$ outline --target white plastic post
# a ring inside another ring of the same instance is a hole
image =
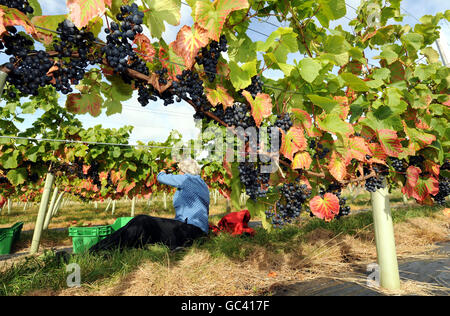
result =
[[[53,209],[55,205],[58,195],[58,191],[59,191],[58,187],[55,187],[53,193],[47,212],[44,223],[43,230],[47,230],[50,220],[52,216]]]
[[[133,197],[132,201],[131,212],[131,217],[134,217],[135,215],[135,211],[136,197]]]
[[[3,92],[4,86],[6,82],[6,77],[7,79],[8,74],[2,71],[0,71],[0,99]]]
[[[112,203],[112,215],[114,215],[116,207],[116,200],[113,200]]]
[[[58,198],[52,211],[52,218],[56,215],[62,204],[62,199],[65,193],[65,191],[62,191],[58,197]]]
[[[376,245],[379,269],[380,277],[380,283],[381,287],[391,290],[396,290],[400,289],[400,282],[397,257],[396,253],[394,233],[393,225],[390,207],[388,188],[385,181],[385,188],[379,189],[371,195],[372,206]]]
[[[30,253],[33,254],[37,253],[38,250],[43,227],[45,217],[47,209],[50,196],[51,189],[53,185],[55,178],[52,173],[47,173],[44,189],[40,206],[36,222],[32,240],[32,244],[30,249]]]
[[[8,198],[7,209],[8,207],[8,216],[11,212],[12,204],[12,202],[11,198]]]
[[[167,210],[167,194],[165,191],[163,194],[164,209],[165,210]]]

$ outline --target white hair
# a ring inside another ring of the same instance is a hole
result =
[[[201,169],[197,161],[191,158],[187,158],[187,159],[182,160],[178,165],[181,171],[185,173],[195,175],[199,175],[201,171]]]

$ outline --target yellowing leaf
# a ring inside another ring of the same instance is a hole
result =
[[[305,151],[306,152],[298,153],[296,154],[292,163],[292,168],[295,169],[302,169],[307,170],[310,168],[312,161],[312,159],[309,153]]]
[[[226,89],[223,87],[217,84],[216,89],[212,89],[206,88],[206,95],[208,100],[213,106],[217,106],[218,104],[222,104],[224,109],[224,110],[228,107],[232,106],[234,102],[234,99],[228,94]]]
[[[397,157],[402,151],[402,146],[399,139],[398,140],[397,132],[393,130],[383,129],[384,130],[379,130],[377,131],[378,137],[379,140],[382,148],[388,156]]]
[[[333,150],[330,162],[328,166],[328,168],[331,174],[335,179],[339,181],[343,181],[347,174],[346,165],[344,158],[338,153],[334,151]]]
[[[251,113],[256,123],[257,127],[260,127],[261,123],[263,119],[269,117],[272,113],[272,101],[270,95],[262,93],[258,93],[254,99],[248,91],[243,91],[242,94],[247,100],[251,107]]]
[[[175,53],[184,58],[185,62],[187,68],[191,68],[194,63],[199,50],[203,47],[207,45],[209,41],[208,35],[208,31],[200,26],[196,23],[193,29],[189,26],[186,25],[182,27],[178,33],[175,41],[174,41],[172,46]]]
[[[249,4],[247,0],[215,0],[213,3],[209,0],[198,0],[194,1],[192,0],[188,3],[193,7],[192,14],[194,21],[208,31],[208,37],[218,42],[224,24],[229,14],[234,11],[244,9],[249,7]]]
[[[301,128],[293,126],[286,134],[282,131],[282,143],[280,151],[285,157],[292,161],[295,153],[305,150],[307,146],[306,141],[304,134],[304,130]]]
[[[345,159],[347,163],[351,161],[352,159],[356,159],[362,162],[366,160],[366,155],[367,155],[371,156],[371,152],[366,143],[363,137],[353,137],[348,139],[348,141],[347,150],[345,155]]]

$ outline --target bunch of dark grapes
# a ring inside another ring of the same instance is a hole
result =
[[[151,87],[137,81],[136,86],[138,90],[138,102],[143,106],[149,105],[148,104],[150,100],[155,101],[157,101],[157,97],[155,95],[156,91]]]
[[[149,73],[144,61],[140,60],[137,54],[132,47],[136,34],[142,33],[143,29],[141,25],[143,22],[144,13],[138,9],[137,5],[133,3],[133,4],[129,6],[125,5],[120,7],[121,13],[118,13],[116,17],[118,21],[122,22],[121,25],[111,21],[110,28],[105,28],[105,33],[108,34],[106,38],[107,42],[106,46],[102,47],[101,52],[106,55],[106,58],[109,64],[117,73],[124,74],[126,78],[124,80],[128,81],[129,79],[126,75],[126,71],[130,68],[145,74]]]
[[[406,166],[405,168],[403,160],[399,159],[395,157],[390,157],[392,164],[391,164],[395,171],[402,173],[406,172]]]
[[[30,4],[27,0],[0,0],[0,5],[3,5],[8,7],[11,8],[17,9],[22,12],[26,14],[32,14],[34,11]]]
[[[159,76],[158,80],[159,84],[164,85],[168,84],[167,83],[167,79],[166,76],[168,72],[167,67],[166,69],[165,67],[160,70],[155,71],[155,73]]]
[[[0,185],[3,184],[8,184],[10,183],[7,177],[1,176],[0,177]]]
[[[57,30],[60,34],[60,40],[53,44],[55,51],[58,52],[59,61],[57,64],[58,69],[52,73],[55,80],[53,86],[64,94],[70,93],[74,90],[71,87],[72,84],[78,84],[83,78],[86,72],[88,65],[93,65],[97,63],[101,63],[101,57],[95,56],[92,52],[94,45],[95,38],[92,32],[88,32],[83,29],[79,30],[71,21],[65,20],[58,25]]]
[[[280,189],[281,197],[276,204],[276,212],[274,212],[273,208],[269,208],[269,210],[265,212],[267,218],[271,218],[273,226],[277,228],[282,228],[285,224],[290,223],[294,220],[299,217],[303,205],[309,197],[311,193],[304,184],[300,185],[290,183],[292,184],[283,184]]]
[[[219,42],[213,41],[209,44],[209,48],[203,47],[200,54],[195,58],[198,65],[203,65],[204,69],[209,81],[212,82],[214,81],[217,73],[217,67],[218,61],[221,55],[221,52],[227,52],[227,40],[224,34],[220,36]]]
[[[258,197],[262,197],[266,196],[267,192],[267,185],[269,181],[270,177],[270,173],[261,173],[258,163],[252,162],[240,162],[239,165],[240,178],[241,182],[245,187],[246,193],[252,200],[256,200]]]
[[[440,176],[439,179],[439,191],[437,195],[432,196],[435,202],[436,203],[440,205],[445,205],[446,200],[445,202],[446,197],[450,195],[450,180],[449,178]]]
[[[410,156],[409,159],[409,166],[414,166],[418,167],[423,170],[423,164],[425,160],[425,159],[422,155],[418,155],[416,156]]]
[[[203,82],[197,73],[194,73],[190,70],[184,69],[181,74],[176,75],[176,79],[179,81],[173,81],[171,87],[174,94],[180,99],[189,99],[193,102],[195,106],[200,108],[205,111],[209,111],[211,108],[209,103],[204,93]]]
[[[277,119],[274,124],[275,126],[280,128],[281,129],[286,133],[293,125],[293,123],[292,121],[289,113],[287,113],[281,116],[277,115]]]
[[[224,113],[222,120],[229,126],[236,127],[241,127],[245,129],[252,126],[257,126],[253,118],[250,114],[250,109],[249,105],[242,103],[236,103],[232,106],[227,108]]]
[[[244,90],[248,91],[252,96],[254,99],[258,93],[262,93],[263,92],[262,87],[262,82],[260,76],[257,75],[251,78],[251,80],[252,80],[250,85],[246,88]]]
[[[311,140],[309,147],[311,149],[315,149],[316,152],[314,153],[313,158],[319,157],[317,158],[322,159],[326,157],[326,156],[330,151],[330,149],[326,147],[324,147],[321,143],[317,143],[315,140]]]
[[[3,36],[4,47],[6,47],[5,54],[12,56],[4,66],[10,70],[7,80],[10,84],[14,86],[22,93],[28,95],[38,95],[38,87],[47,85],[51,81],[51,77],[47,76],[48,70],[52,67],[53,63],[45,51],[39,51],[32,49],[33,41],[24,36],[17,33],[17,29],[14,27],[8,27],[9,34]],[[15,97],[15,92],[9,92],[9,97]]]
[[[365,183],[365,189],[369,192],[375,192],[379,189],[384,188],[385,172],[381,172],[381,170],[376,167],[373,167],[373,169],[377,174],[377,176],[368,178]],[[364,167],[364,175],[366,175],[370,174],[370,170],[366,167]]]

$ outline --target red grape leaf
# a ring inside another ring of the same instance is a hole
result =
[[[36,31],[35,27],[27,16],[27,15],[18,10],[13,8],[9,8],[6,6],[0,5],[0,36],[5,32],[7,32],[6,27],[9,26],[21,26],[25,29],[26,33],[34,35]]]
[[[348,98],[345,96],[334,96],[334,98],[333,99],[338,102],[339,102],[339,106],[341,107],[341,111],[339,115],[341,119],[345,120],[348,116],[350,108]]]
[[[97,16],[101,16],[106,12],[105,2],[109,5],[111,5],[111,0],[67,0],[67,7],[69,10],[69,16],[72,22],[79,28],[81,28],[88,25],[90,20]]]
[[[308,129],[312,127],[312,119],[310,114],[305,111],[300,109],[294,108],[293,110],[292,108],[293,117],[295,121],[299,121],[303,126],[306,129]]]
[[[251,113],[256,123],[257,127],[260,127],[261,123],[263,119],[269,117],[272,113],[272,100],[269,94],[262,93],[258,93],[254,100],[249,92],[244,90],[242,94],[248,101],[251,107]]]
[[[233,106],[234,100],[227,92],[227,90],[223,87],[219,85],[217,85],[215,89],[206,88],[206,95],[208,100],[213,106],[217,106],[218,104],[222,104],[224,109],[224,110],[228,107],[229,107]]]
[[[94,94],[86,94],[74,93],[67,96],[66,105],[67,110],[72,113],[79,114],[84,114],[89,113],[95,117],[101,115],[101,107],[103,103],[103,100],[100,95]]]
[[[305,136],[304,135],[304,130],[301,128],[293,126],[287,133],[282,132],[282,142],[281,146],[280,151],[285,157],[292,161],[294,154],[300,151],[306,150],[307,145]]]
[[[440,171],[440,165],[429,160],[426,160],[424,164],[425,166],[425,171],[426,171],[432,174],[437,177],[439,177]]]
[[[397,157],[399,156],[403,149],[399,139],[396,131],[387,129],[383,129],[377,131],[379,141],[380,141],[381,146],[384,151],[388,156]]]
[[[348,143],[346,147],[347,149],[345,156],[345,161],[347,165],[352,159],[357,159],[357,160],[362,162],[366,161],[366,155],[371,155],[371,152],[366,143],[363,137],[352,137],[348,139]]]
[[[193,1],[189,1],[189,3],[192,8],[193,12],[194,21],[208,31],[208,37],[218,42],[224,24],[229,14],[234,11],[244,9],[249,7],[249,4],[247,0],[215,0],[213,3],[209,0],[199,0]]]
[[[175,53],[184,58],[185,64],[188,69],[192,67],[194,63],[199,50],[203,47],[207,45],[209,41],[208,35],[208,31],[200,26],[196,23],[193,28],[186,25],[181,28],[178,33],[176,39],[172,44],[173,49]]]
[[[339,212],[340,207],[339,204],[339,200],[337,196],[331,193],[326,193],[323,198],[316,196],[310,201],[309,205],[312,213],[316,216],[328,222],[332,220]]]
[[[328,166],[328,168],[331,174],[335,179],[339,181],[343,181],[347,174],[346,165],[345,160],[340,154],[333,150],[330,162]]]
[[[411,187],[415,187],[417,183],[419,176],[421,172],[421,169],[417,167],[413,166],[409,166],[406,172],[407,184],[411,186]]]
[[[166,68],[168,69],[168,75],[170,79],[175,80],[176,80],[176,75],[181,74],[183,69],[185,69],[184,60],[184,59],[175,53],[172,46],[173,46],[173,41],[169,46],[169,48],[167,52],[163,47],[160,47],[159,56],[159,60],[161,61],[161,65]]]
[[[388,157],[382,148],[380,144],[376,143],[369,143],[368,146],[370,150],[372,158],[370,162],[382,164],[386,165],[386,160]]]
[[[292,163],[292,168],[295,169],[302,169],[307,170],[310,168],[312,161],[312,159],[309,153],[305,151],[306,152],[298,153],[296,154]]]
[[[156,51],[152,44],[150,40],[146,35],[142,34],[136,34],[134,41],[134,43],[138,46],[132,49],[139,54],[139,56],[143,59],[148,62],[152,62],[154,57],[156,53]]]

